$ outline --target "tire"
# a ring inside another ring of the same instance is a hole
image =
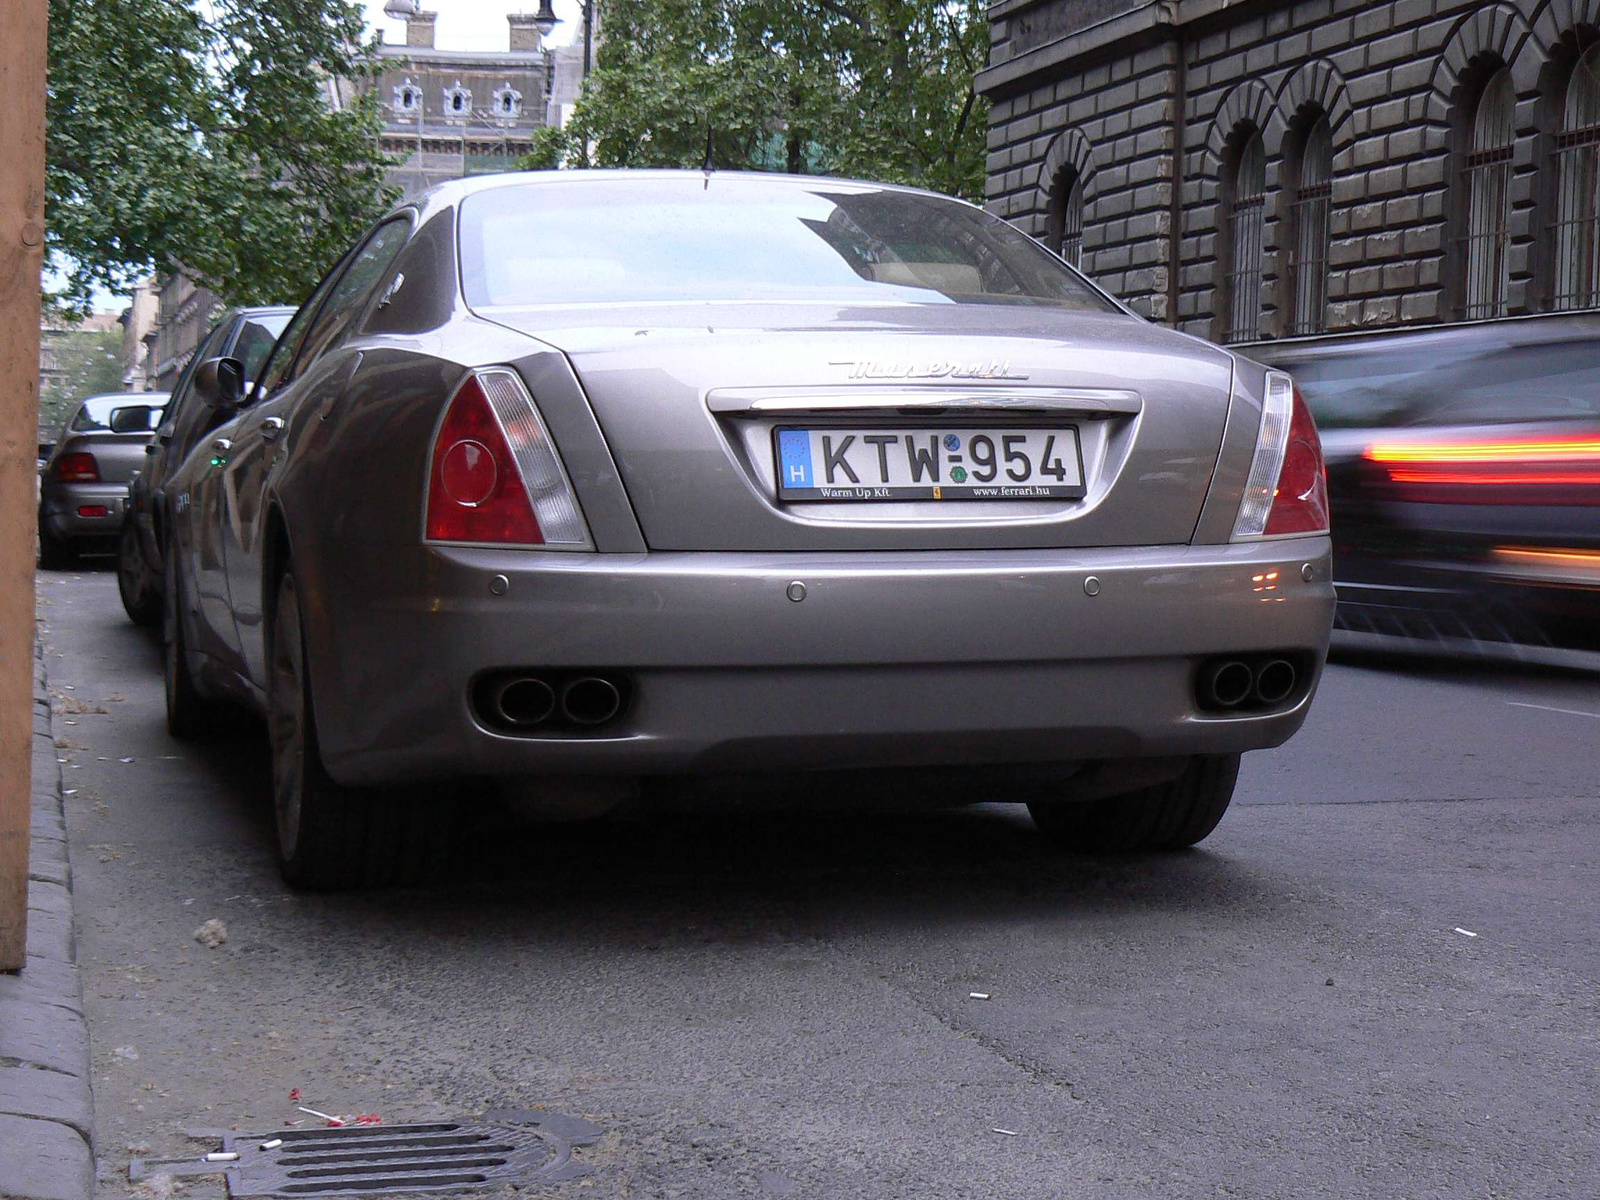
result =
[[[219,724],[216,704],[209,701],[198,692],[190,670],[184,625],[180,612],[182,597],[173,549],[169,545],[166,556],[166,585],[163,595],[163,658],[167,730],[172,737],[182,739],[197,738],[214,732]]]
[[[162,622],[164,614],[163,595],[144,556],[135,523],[131,517],[124,522],[118,543],[117,562],[117,576],[119,595],[126,613],[135,624],[146,627],[155,627]]]
[[[77,555],[70,545],[54,537],[41,520],[38,526],[39,549],[38,564],[41,569],[50,570],[68,570],[77,565]]]
[[[1218,756],[1196,756],[1178,778],[1127,793],[1085,803],[1062,801],[1030,802],[1028,808],[1037,826],[1046,835],[1070,850],[1094,855],[1179,850],[1200,842],[1214,830],[1231,802],[1240,763],[1239,754]]]
[[[286,572],[279,583],[269,651],[268,720],[278,858],[283,878],[294,888],[321,891],[421,884],[436,878],[450,849],[454,831],[450,807],[422,791],[355,789],[335,783],[322,765],[312,703],[298,593],[293,575]]]

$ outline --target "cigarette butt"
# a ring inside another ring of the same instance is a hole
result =
[[[989,1000],[991,997],[989,993],[979,992],[970,992],[968,998],[982,1000]]]
[[[1008,1136],[1019,1136],[1019,1132],[997,1127],[992,1129],[992,1132]]]
[[[1477,933],[1460,927],[1455,927],[1454,931],[1465,936],[1475,938],[1479,936]]]
[[[273,1138],[261,1143],[259,1148],[264,1151],[277,1148],[283,1144],[283,1139],[279,1138]]]
[[[204,1157],[204,1161],[209,1162],[226,1162],[237,1161],[240,1157],[238,1153],[234,1152],[213,1152],[207,1153]]]

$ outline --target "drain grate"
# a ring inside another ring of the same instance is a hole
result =
[[[590,1168],[573,1160],[572,1147],[592,1143],[600,1136],[600,1127],[578,1118],[525,1110],[498,1110],[473,1123],[451,1121],[405,1125],[289,1130],[259,1136],[216,1131],[207,1134],[221,1139],[221,1153],[239,1157],[220,1162],[134,1159],[130,1164],[129,1181],[137,1183],[156,1175],[222,1174],[234,1200],[259,1197],[356,1196],[389,1193],[416,1193],[496,1187],[511,1183],[556,1183],[586,1175]]]

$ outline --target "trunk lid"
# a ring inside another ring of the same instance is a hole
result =
[[[131,483],[135,474],[143,469],[147,461],[145,450],[153,435],[149,432],[120,434],[107,431],[69,434],[54,453],[55,458],[70,453],[90,453],[96,458],[101,483]]]
[[[565,350],[595,410],[649,547],[666,550],[781,551],[1076,547],[1186,543],[1191,539],[1219,454],[1232,384],[1232,357],[1216,347],[1118,313],[1065,312],[1033,306],[738,304],[497,310],[493,319]],[[986,431],[990,459],[1007,431],[1034,431],[1033,452],[1051,435],[1064,448],[1075,429],[1081,452],[1081,495],[983,499],[923,498],[862,501],[780,498],[776,434],[786,429],[829,432],[835,450],[850,434],[897,438],[884,453],[915,456],[929,437],[980,453],[971,436]]]

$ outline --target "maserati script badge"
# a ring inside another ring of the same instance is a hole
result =
[[[882,362],[871,360],[833,360],[830,365],[849,368],[849,379],[881,379],[900,380],[933,379],[978,380],[1027,380],[1028,374],[1011,372],[1009,360],[980,361],[964,364],[956,360],[940,360],[900,362],[896,361]]]

